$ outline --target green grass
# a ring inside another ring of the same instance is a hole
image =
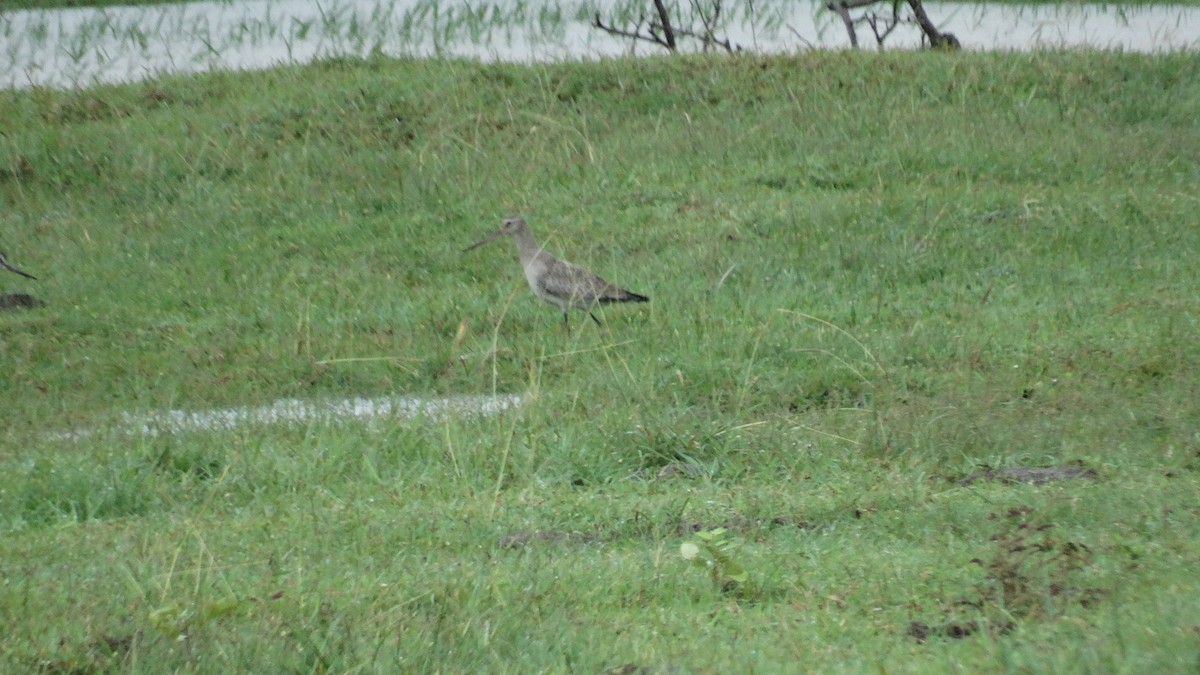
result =
[[[527,66],[444,61],[340,60],[257,73],[208,75],[86,90],[0,92],[0,241],[11,262],[41,278],[0,277],[0,291],[35,293],[46,308],[0,315],[0,556],[1,671],[268,672],[598,672],[631,664],[651,672],[845,671],[1191,672],[1198,660],[1200,530],[1200,278],[1196,277],[1200,64],[1191,54],[1146,56],[1078,52],[1023,55],[814,53],[792,58],[664,58]],[[256,405],[283,398],[485,393],[522,392],[526,403],[503,417],[263,427],[152,438],[123,434],[120,413]],[[578,313],[567,336],[554,309],[529,295],[508,242],[459,253],[509,212],[523,212],[547,247],[651,298],[650,304],[606,308],[601,329]],[[679,556],[694,530],[723,527],[749,583],[718,583]],[[1097,478],[1032,486],[958,480],[982,468],[1076,464],[1095,470]],[[1004,544],[1022,521],[1053,524],[1054,546],[1025,562]],[[982,629],[965,639],[909,637],[911,621],[938,627],[975,621]],[[96,433],[76,442],[46,434],[85,427]],[[1072,550],[1087,551],[1080,569],[1058,564]],[[663,466],[700,468],[656,479]]]

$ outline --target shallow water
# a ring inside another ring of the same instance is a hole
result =
[[[191,432],[222,432],[247,427],[272,425],[350,422],[365,423],[389,420],[405,420],[421,418],[437,421],[456,416],[493,416],[519,404],[522,398],[516,394],[492,395],[466,395],[442,398],[390,397],[358,398],[324,401],[284,399],[262,407],[237,407],[207,410],[168,410],[145,413],[124,413],[116,428],[105,431],[150,436]],[[79,440],[94,435],[94,430],[82,429],[51,434],[54,439]]]
[[[443,55],[519,61],[581,58],[661,51],[657,46],[615,38],[590,27],[594,3],[545,0],[500,0],[494,4],[480,0],[254,0],[238,2],[201,2],[154,6],[2,12],[0,21],[0,88],[38,86],[70,87],[141,79],[163,73],[181,73],[220,69],[256,69],[338,55],[365,55],[376,50],[395,56]],[[1200,8],[1176,6],[1140,7],[1096,6],[1026,7],[992,4],[928,3],[926,12],[942,29],[955,33],[967,49],[1018,50],[1083,46],[1144,52],[1198,48],[1200,44]],[[749,50],[787,53],[812,48],[844,48],[850,44],[840,21],[815,1],[762,2],[727,5],[728,24],[720,33]],[[599,11],[607,18],[637,15],[641,2],[606,0]],[[887,41],[887,47],[915,47],[920,35],[914,26],[900,26]],[[858,29],[862,45],[873,48],[875,40],[865,24]]]

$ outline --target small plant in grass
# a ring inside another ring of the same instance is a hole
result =
[[[170,603],[150,612],[148,618],[151,625],[168,637],[175,640],[183,639],[191,632],[207,624],[232,614],[243,607],[244,602],[230,598],[207,602],[196,608],[180,608]]]
[[[724,527],[696,532],[694,540],[681,544],[680,551],[682,558],[693,565],[707,570],[715,588],[723,592],[735,591],[744,594],[752,588],[748,573],[745,569],[734,557],[735,544],[725,537],[727,531]]]

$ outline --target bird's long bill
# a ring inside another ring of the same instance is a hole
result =
[[[479,241],[463,250],[463,254],[475,249],[496,239],[504,234],[501,230],[497,230]]]
[[[36,277],[12,266],[0,255],[0,268],[6,269],[27,278],[36,280]]]

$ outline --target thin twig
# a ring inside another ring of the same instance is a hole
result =
[[[885,17],[883,21],[884,29],[881,34],[879,27],[879,15],[872,13],[864,15],[863,19],[870,27],[876,39],[878,46],[882,47],[885,40],[900,22],[900,17],[894,13],[889,17]]]
[[[641,20],[633,31],[618,28],[612,25],[605,25],[602,20],[598,12],[594,15],[593,26],[610,34],[642,41],[652,42],[673,51],[675,49],[660,37],[654,30],[653,23],[650,27],[650,33],[647,35],[640,32]]]
[[[723,9],[722,0],[710,0],[710,10],[706,10],[702,4],[703,0],[691,0],[693,15],[690,20],[693,24],[698,18],[702,28],[694,30],[690,27],[683,28],[673,25],[670,14],[664,0],[654,0],[656,19],[647,20],[646,16],[641,16],[633,28],[619,27],[613,24],[606,24],[598,12],[594,15],[591,25],[612,35],[655,44],[665,48],[669,51],[676,52],[678,46],[677,39],[683,36],[701,41],[703,52],[714,46],[719,47],[730,53],[741,51],[741,45],[734,44],[729,38],[721,38],[716,35],[717,28],[720,23]]]
[[[681,36],[691,37],[700,40],[704,46],[705,50],[711,45],[715,45],[724,48],[727,52],[732,53],[740,50],[740,46],[734,46],[728,38],[721,40],[710,34],[698,34],[690,30],[684,29],[678,29],[677,34]]]
[[[706,14],[700,0],[691,0],[693,10],[700,18],[703,29],[703,35],[691,35],[701,40],[706,52],[710,45],[715,44],[725,47],[726,51],[733,51],[727,38],[724,44],[714,36],[714,30],[719,21],[722,7],[720,0],[712,0],[712,6],[713,10],[711,15]]]
[[[794,35],[810,49],[816,49],[815,45],[810,41],[808,40],[795,28],[792,25],[788,24],[787,27]]]

